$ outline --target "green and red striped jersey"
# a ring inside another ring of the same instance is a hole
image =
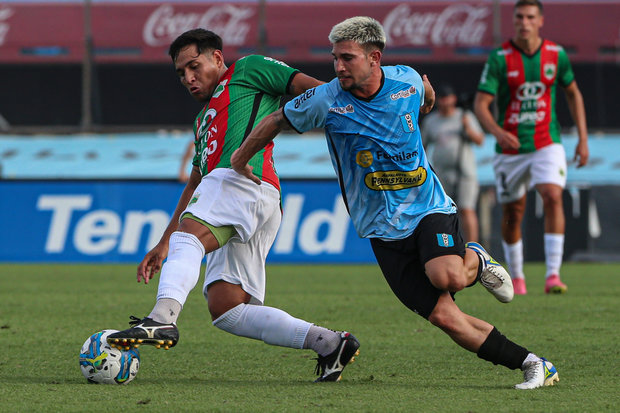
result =
[[[256,124],[266,116],[279,108],[281,96],[287,93],[287,88],[297,70],[290,67],[284,63],[268,57],[256,55],[251,55],[240,59],[231,65],[222,77],[211,98],[195,119],[194,130],[196,153],[193,160],[193,165],[198,166],[203,176],[217,168],[231,168],[231,155],[242,143]],[[273,162],[273,143],[272,141],[249,161],[256,176],[280,189],[279,181]]]
[[[496,152],[512,154],[533,152],[552,143],[560,143],[560,127],[556,113],[556,85],[567,87],[575,78],[567,54],[561,46],[548,40],[543,40],[540,48],[532,55],[526,54],[511,41],[507,41],[499,48],[492,51],[483,70],[477,90],[496,96],[498,111],[498,124],[518,137],[521,145],[518,150],[502,151],[500,146],[496,144]]]

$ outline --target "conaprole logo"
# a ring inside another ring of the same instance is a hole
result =
[[[188,13],[176,12],[171,4],[163,4],[152,12],[145,23],[143,30],[143,39],[146,44],[153,47],[167,45],[171,42],[180,34],[188,30],[198,27],[204,27],[220,35],[226,45],[231,46],[238,46],[246,44],[247,37],[251,27],[250,20],[255,13],[253,8],[236,6],[231,4],[217,5],[212,6],[202,13]]]
[[[416,90],[415,86],[412,86],[409,88],[390,95],[391,100],[397,100],[401,98],[407,98],[415,94]]]
[[[398,190],[420,186],[426,181],[427,176],[427,172],[423,167],[419,167],[413,171],[380,171],[369,173],[365,176],[365,183],[368,188],[373,190],[384,191]]]
[[[540,98],[546,91],[546,86],[542,82],[538,81],[536,82],[526,82],[519,87],[516,93],[516,98],[521,101],[532,100],[536,100]]]
[[[362,150],[357,153],[356,158],[356,163],[361,166],[364,167],[368,167],[372,165],[373,161],[373,156],[371,152],[366,150]]]
[[[341,114],[352,113],[354,113],[354,109],[353,105],[349,104],[347,106],[343,107],[331,107],[327,110],[330,112]]]

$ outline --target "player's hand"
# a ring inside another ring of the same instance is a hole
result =
[[[420,113],[425,114],[429,113],[432,109],[434,105],[435,101],[435,93],[433,88],[427,76],[428,75],[423,75],[422,78],[425,91],[424,104],[420,109]]]
[[[163,261],[166,257],[168,252],[168,247],[167,243],[161,243],[161,242],[145,255],[145,256],[137,268],[137,282],[140,283],[143,279],[145,284],[148,284],[149,282],[161,269]]]
[[[261,180],[257,176],[252,173],[253,167],[248,164],[248,163],[241,160],[240,149],[236,149],[233,153],[231,157],[231,167],[238,173],[246,177],[251,180],[258,185],[261,185]]]
[[[587,164],[589,159],[589,150],[588,146],[587,141],[579,141],[576,147],[575,152],[574,161],[577,162],[577,168],[581,168]]]
[[[518,138],[513,134],[507,131],[503,130],[496,135],[497,142],[500,147],[504,150],[516,150],[520,147],[520,143]]]

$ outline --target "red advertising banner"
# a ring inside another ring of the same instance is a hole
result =
[[[389,40],[384,58],[386,62],[428,61],[439,62],[482,61],[497,41],[506,39],[512,35],[512,4],[501,3],[498,19],[493,18],[495,10],[492,2],[458,1],[398,2],[348,2],[340,6],[325,2],[280,2],[266,2],[263,25],[259,24],[259,3],[192,2],[156,3],[94,3],[91,7],[91,28],[95,59],[99,62],[168,62],[167,47],[176,36],[186,30],[197,27],[207,28],[221,35],[224,41],[226,58],[231,61],[249,53],[261,53],[290,62],[329,61],[331,48],[327,37],[332,26],[350,16],[365,15],[374,17],[384,25]],[[0,63],[51,62],[80,62],[84,55],[84,5],[73,3],[6,3],[0,6]],[[585,1],[546,4],[543,35],[565,46],[572,61],[620,61],[620,3]]]

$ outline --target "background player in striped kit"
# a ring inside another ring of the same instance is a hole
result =
[[[272,146],[263,148],[250,162],[264,184],[259,187],[230,168],[230,156],[241,144],[256,122],[279,107],[281,95],[297,94],[322,83],[272,58],[258,55],[246,56],[227,66],[222,52],[222,39],[215,33],[201,28],[182,33],[171,45],[169,52],[180,80],[194,98],[206,104],[196,118],[194,125],[196,151],[191,174],[169,224],[160,241],[145,257],[138,267],[137,280],[147,283],[161,269],[156,303],[150,314],[142,319],[132,316],[131,328],[110,335],[107,342],[119,348],[148,344],[167,349],[177,344],[179,336],[176,321],[188,295],[199,279],[202,258],[206,256],[206,270],[203,290],[214,325],[223,330],[236,335],[261,340],[268,344],[294,348],[312,349],[318,353],[317,364],[318,381],[338,381],[342,371],[358,352],[359,342],[349,332],[336,332],[294,317],[279,309],[263,305],[265,293],[265,260],[278,231],[281,219],[279,180],[273,164]]]
[[[545,293],[565,293],[568,287],[559,279],[564,245],[565,223],[562,194],[566,181],[566,155],[560,140],[560,129],[555,110],[557,85],[564,89],[579,138],[574,157],[578,167],[586,165],[589,156],[585,109],[582,95],[577,85],[567,54],[561,46],[541,37],[539,32],[543,25],[543,6],[539,0],[522,0],[515,3],[513,11],[514,37],[492,52],[483,70],[474,104],[475,112],[484,128],[496,137],[497,141],[494,165],[498,200],[503,206],[502,233],[504,254],[513,282],[515,294],[527,294],[523,267],[523,248],[521,226],[526,204],[526,191],[534,186],[542,198],[544,211],[544,244],[547,270],[546,274]],[[489,106],[495,98],[498,105],[498,119],[494,118]]]

